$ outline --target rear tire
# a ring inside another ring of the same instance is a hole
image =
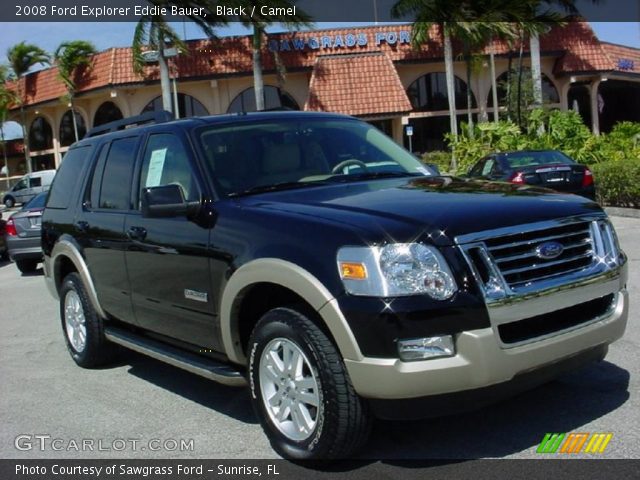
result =
[[[4,199],[4,203],[7,208],[11,208],[15,205],[15,201],[13,197],[9,196]]]
[[[38,261],[36,260],[16,260],[16,265],[20,272],[25,273],[32,273],[37,270]]]
[[[114,352],[114,346],[107,341],[104,335],[104,328],[102,319],[92,306],[83,283],[79,275],[75,272],[69,274],[63,281],[60,291],[60,314],[64,336],[68,351],[76,364],[84,368],[94,368],[106,364],[112,360]]]
[[[351,456],[367,441],[370,430],[370,418],[366,401],[360,398],[354,390],[339,352],[325,333],[304,314],[289,308],[276,308],[266,313],[255,326],[250,339],[248,361],[252,403],[259,420],[275,451],[286,458],[301,460],[345,458]]]

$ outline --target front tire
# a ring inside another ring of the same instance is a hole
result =
[[[11,208],[15,205],[15,201],[13,197],[9,196],[4,198],[4,203],[7,208]]]
[[[106,339],[104,335],[104,329],[102,320],[91,304],[80,276],[76,273],[70,273],[63,281],[60,291],[60,313],[63,331],[68,351],[76,364],[84,368],[93,368],[106,364],[113,358],[113,347]]]
[[[358,396],[354,390],[339,352],[325,333],[306,316],[295,310],[287,308],[276,308],[266,313],[254,328],[249,345],[249,369],[252,403],[255,411],[274,449],[283,457],[299,460],[345,458],[356,452],[367,440],[371,428],[366,402]]]

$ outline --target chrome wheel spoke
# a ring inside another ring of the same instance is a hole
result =
[[[302,403],[296,402],[292,413],[292,417],[294,417],[298,428],[301,431],[308,434],[313,430],[314,422],[308,409]]]
[[[275,368],[271,365],[265,368],[264,372],[269,379],[275,383],[279,383],[281,380],[281,375],[275,372]]]
[[[315,393],[305,392],[298,392],[297,395],[297,399],[301,402],[307,405],[310,405],[314,407],[318,407],[319,403],[319,399]]]
[[[272,367],[280,375],[284,373],[285,369],[283,362],[280,358],[277,351],[269,351],[267,359],[268,365]]]
[[[64,318],[67,337],[72,347],[78,352],[82,352],[85,349],[87,332],[83,307],[77,292],[72,290],[66,293],[64,303]]]
[[[312,377],[303,377],[301,378],[296,380],[296,385],[299,390],[304,390],[315,389],[317,386],[315,379]]]
[[[280,407],[285,397],[284,393],[284,389],[279,389],[273,396],[269,398],[268,403],[273,407]]]
[[[295,441],[302,441],[310,437],[315,429],[321,412],[320,390],[318,381],[307,357],[297,344],[287,338],[277,338],[270,341],[266,346],[261,356],[258,370],[260,379],[260,390],[262,401],[271,420],[278,430],[288,438]]]
[[[287,419],[290,413],[291,409],[291,402],[287,399],[282,402],[282,403],[279,408],[279,410],[277,414],[277,419],[281,422],[282,422]]]

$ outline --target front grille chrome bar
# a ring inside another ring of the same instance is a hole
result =
[[[602,215],[587,215],[475,233],[456,237],[455,241],[461,250],[476,280],[481,287],[488,304],[499,302],[564,285],[607,272],[618,266],[622,260],[615,234],[606,216]],[[561,253],[555,258],[550,259],[541,257],[537,248],[546,242],[553,242],[562,246]]]

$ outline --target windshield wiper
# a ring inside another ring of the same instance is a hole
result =
[[[358,181],[372,179],[389,178],[412,177],[419,177],[426,176],[422,173],[416,172],[371,172],[367,173],[352,174],[348,174],[331,177],[328,181],[335,182],[345,182]]]
[[[325,181],[313,181],[305,182],[294,181],[290,182],[285,182],[267,185],[261,185],[252,187],[242,191],[229,193],[228,196],[233,197],[276,191],[300,188],[305,188],[311,186],[327,185],[329,183]]]

